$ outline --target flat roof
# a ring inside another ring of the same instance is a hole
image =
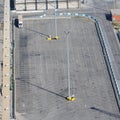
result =
[[[111,9],[111,14],[118,15],[120,15],[120,9]]]

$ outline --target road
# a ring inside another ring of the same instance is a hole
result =
[[[30,20],[24,21],[24,27],[21,29],[15,28],[15,58],[16,98],[16,114],[18,120],[55,120],[106,120],[119,120],[120,117],[115,98],[110,80],[104,59],[95,27],[94,23],[86,19],[80,18],[62,18],[57,20],[58,28],[58,35],[60,38],[59,40],[47,41],[45,35],[54,35],[54,20],[52,19]],[[70,49],[70,63],[71,93],[75,95],[76,101],[71,102],[66,100],[65,97],[67,97],[67,68],[66,45],[66,37],[64,31],[69,31],[70,33],[69,37]]]

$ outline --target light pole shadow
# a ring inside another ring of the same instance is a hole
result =
[[[47,38],[50,36],[47,34],[45,34],[35,30],[27,28],[28,27],[24,27],[24,29],[32,32],[40,34],[40,36]]]
[[[120,115],[115,114],[104,110],[102,110],[98,108],[94,107],[90,107],[91,110],[97,111],[107,115],[115,118],[120,118]]]
[[[57,96],[65,99],[67,98],[61,94],[54,92],[45,88],[41,87],[40,86],[30,82],[23,80],[22,80],[19,78],[18,78],[15,80],[23,81],[23,82],[35,87],[46,92]]]

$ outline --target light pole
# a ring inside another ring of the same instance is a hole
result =
[[[58,38],[57,31],[57,23],[56,14],[57,8],[57,4],[56,0],[53,2],[55,3],[54,8],[54,10],[55,14],[54,12],[55,24],[55,34],[54,39],[58,40],[59,36]]]
[[[56,40],[60,39],[59,38],[57,34],[57,21],[56,16],[57,8],[57,4],[56,0],[54,2],[55,5],[53,6],[54,8],[54,19],[55,31],[55,36],[53,37],[50,36],[46,39],[51,40],[53,39],[54,40],[55,39]]]
[[[71,94],[71,89],[70,91],[71,86],[70,79],[70,59],[69,46],[69,42],[68,37],[70,33],[69,30],[67,33],[65,30],[66,37],[67,51],[67,77],[68,91],[68,96],[65,98],[69,101],[74,101],[76,98],[72,95]]]
[[[116,0],[114,0],[114,9],[116,9]]]
[[[54,16],[54,20],[55,24],[54,22],[55,28],[55,38],[59,37],[57,35],[57,25],[56,12],[57,10],[55,6],[54,13],[55,11]]]

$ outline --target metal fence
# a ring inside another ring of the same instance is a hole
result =
[[[31,10],[42,10],[40,9],[44,10],[51,9],[55,8],[50,6],[52,5],[49,4],[54,4],[55,3],[56,8],[60,8],[58,9],[65,8],[77,8],[81,5],[78,4],[80,4],[80,0],[16,0],[15,3],[15,9],[18,10],[24,11]]]

